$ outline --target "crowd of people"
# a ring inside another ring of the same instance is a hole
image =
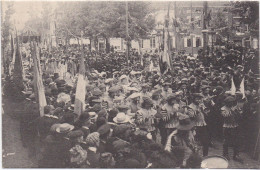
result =
[[[243,55],[227,49],[217,51],[214,59],[209,60],[200,54],[196,57],[183,53],[172,53],[172,67],[164,68],[161,62],[159,53],[152,54],[146,53],[141,56],[136,52],[131,52],[128,62],[124,54],[112,52],[108,54],[93,52],[84,52],[86,71],[86,89],[84,110],[79,116],[74,112],[75,98],[81,53],[80,49],[71,47],[69,48],[58,48],[50,52],[46,51],[41,51],[41,67],[43,72],[42,76],[47,104],[44,108],[44,116],[40,117],[36,94],[33,84],[33,63],[28,54],[24,56],[25,87],[23,92],[25,109],[21,115],[20,129],[24,146],[29,148],[31,156],[37,157],[39,168],[177,168],[201,168],[202,157],[208,156],[210,148],[215,146],[214,140],[223,141],[223,151],[223,155],[227,160],[231,159],[243,163],[242,158],[238,156],[240,151],[252,151],[256,142],[259,120],[259,78],[250,68],[253,59],[257,58],[254,51],[250,51]],[[10,85],[5,85],[4,94],[13,93]],[[230,159],[229,147],[233,147],[234,151]],[[230,90],[233,85],[236,91]]]

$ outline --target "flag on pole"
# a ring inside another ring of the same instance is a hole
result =
[[[12,40],[11,43],[12,44],[11,47],[12,48],[11,51],[12,52],[11,55],[11,60],[9,68],[9,74],[10,76],[14,68],[15,56],[17,55],[15,54],[16,52],[15,48],[16,49],[14,42],[14,38],[12,35],[11,40]]]
[[[235,95],[236,89],[233,78],[232,76],[231,83],[231,88],[230,92],[231,90],[231,95]]]
[[[243,78],[240,85],[240,91],[243,95],[243,100],[245,97],[245,93],[244,82],[244,78]]]
[[[81,60],[80,65],[78,78],[76,90],[75,101],[74,112],[79,116],[85,109],[85,100],[86,88],[85,73],[85,69],[83,49],[83,42],[82,44],[82,49]],[[81,40],[82,41],[83,41],[82,37]]]
[[[37,46],[36,42],[33,42],[33,53],[34,69],[34,81],[35,93],[36,99],[37,99],[39,104],[40,116],[43,116],[44,114],[44,108],[47,104],[45,96],[44,88],[42,78],[42,72],[40,62],[39,50]]]
[[[170,59],[170,58],[168,50],[168,35],[165,30],[164,41],[164,49],[162,53],[161,54],[159,61],[161,74],[164,74],[167,70],[171,68]]]
[[[20,91],[24,90],[23,79],[23,70],[22,61],[21,57],[20,50],[18,42],[18,37],[16,33],[16,52],[14,58],[14,67],[13,74],[14,82],[17,86]]]
[[[168,8],[168,13],[165,20],[165,26],[164,37],[163,35],[164,40],[163,44],[164,44],[163,54],[161,55],[161,59],[158,61],[162,62],[160,64],[160,68],[161,74],[163,74],[168,70],[171,68],[171,63],[169,51],[169,27],[168,29],[169,25],[169,6]]]

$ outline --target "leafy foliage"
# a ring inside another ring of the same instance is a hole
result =
[[[104,2],[64,2],[60,7],[64,12],[59,23],[59,28],[67,28],[73,35],[80,36],[80,31],[84,30],[84,35],[91,38],[95,38],[99,36],[102,36],[107,38],[112,37],[119,37],[126,38],[126,21],[125,2],[115,2],[108,1]],[[130,39],[137,39],[141,37],[145,36],[153,29],[155,21],[149,14],[150,13],[149,6],[148,2],[129,2],[129,33]]]
[[[13,3],[9,2],[7,3],[8,7],[7,5],[7,10],[5,12],[5,16],[3,21],[2,22],[2,36],[1,34],[2,38],[1,40],[2,42],[2,47],[4,50],[7,46],[10,40],[10,34],[12,26],[11,19],[12,14],[14,14]]]
[[[236,2],[231,2],[232,6],[232,11],[234,14],[238,14],[241,18],[242,22],[249,25],[250,28],[255,30],[259,30],[259,2],[257,1],[234,1]]]
[[[222,8],[221,10],[220,8],[213,16],[212,14],[211,25],[213,28],[222,28],[227,26],[228,25],[227,20],[227,18],[223,12]]]

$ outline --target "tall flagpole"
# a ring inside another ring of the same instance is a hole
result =
[[[207,29],[207,10],[208,6],[207,1],[204,1],[203,4],[203,30],[205,30]],[[206,54],[207,44],[207,36],[205,31],[203,33],[203,56],[204,58]]]
[[[191,44],[192,56],[193,58],[193,44],[194,46],[193,41],[193,37],[190,33],[191,39]],[[190,6],[191,13],[190,18],[191,16],[191,25],[192,27],[192,16],[193,18],[192,13],[192,0]],[[193,28],[193,27],[190,28],[194,29]],[[190,30],[190,32],[191,32],[191,31]]]
[[[178,43],[177,38],[177,32],[176,28],[177,29],[176,25],[177,21],[177,14],[176,1],[174,3],[174,22],[175,20],[174,26],[175,28],[174,27],[175,37],[175,43],[174,41],[175,45],[175,52],[177,52],[177,41]]]
[[[128,1],[126,1],[126,43],[127,41],[126,48],[126,52],[127,64],[129,68],[129,38],[128,23]]]
[[[170,45],[170,41],[169,26],[170,16],[169,15],[171,2],[169,2],[168,6],[167,21],[167,50],[168,56],[170,67],[171,70],[172,68],[172,61],[171,56]]]

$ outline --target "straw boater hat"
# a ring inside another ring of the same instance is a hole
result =
[[[64,124],[60,124],[56,129],[57,134],[58,133],[63,133],[61,134],[67,133],[73,130],[74,128],[74,126],[67,123],[62,123]]]
[[[116,116],[116,117],[113,118],[113,120],[114,122],[119,124],[124,123],[130,122],[130,117],[124,113],[123,112],[119,112]]]
[[[128,98],[129,99],[134,99],[140,97],[142,95],[139,93],[135,93],[131,94]]]

